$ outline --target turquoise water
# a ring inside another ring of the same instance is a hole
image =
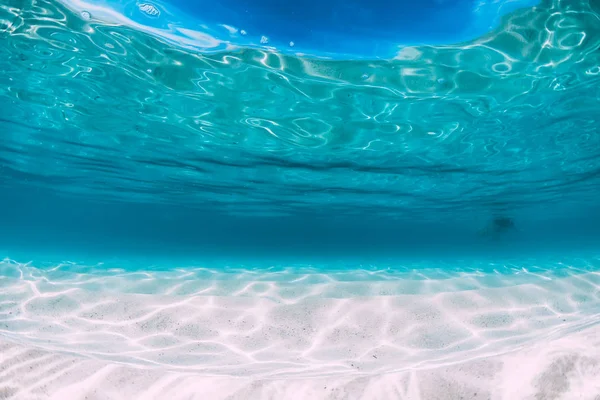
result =
[[[72,11],[56,2],[16,2],[2,6],[1,91],[3,139],[1,144],[3,241],[7,247],[34,244],[55,250],[68,247],[125,250],[130,247],[233,252],[343,254],[371,250],[377,254],[431,249],[455,251],[525,249],[556,248],[551,242],[594,247],[598,226],[598,122],[600,65],[598,13],[594,2],[546,2],[534,8],[523,8],[506,15],[501,26],[473,41],[457,44],[400,47],[395,58],[383,60],[329,60],[251,48],[203,54],[128,26],[94,20],[90,13]],[[500,217],[512,218],[516,227],[500,235],[490,235],[491,220]],[[512,245],[497,247],[512,238]]]
[[[600,163],[600,6],[594,1],[546,1],[516,5],[484,27],[475,23],[456,44],[444,29],[392,47],[385,23],[374,37],[319,47],[317,39],[283,49],[297,28],[270,27],[269,41],[228,41],[198,30],[185,30],[108,12],[110,4],[46,0],[1,0],[0,5],[0,259],[0,339],[50,352],[165,371],[240,376],[255,368],[260,377],[351,373],[358,359],[373,374],[495,356],[597,326],[599,309]],[[399,346],[384,366],[371,366],[373,343]],[[367,331],[404,313],[411,330]],[[329,309],[343,314],[350,325],[327,337]],[[33,398],[43,392],[15,378],[9,383]],[[213,330],[193,335],[179,326],[193,323]],[[385,36],[386,47],[368,47],[378,33]],[[347,356],[344,345],[366,351]],[[153,10],[140,2],[123,7]],[[295,341],[305,329],[316,334]],[[187,350],[209,343],[216,348]]]

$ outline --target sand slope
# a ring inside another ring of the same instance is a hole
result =
[[[0,269],[0,398],[33,399],[457,399],[600,399],[600,274],[592,271],[561,273],[523,271],[455,274],[413,272],[395,275],[383,272],[295,273],[291,271],[269,272],[224,272],[205,270],[147,271],[128,272],[102,269],[77,272],[70,266],[43,270],[5,260]]]

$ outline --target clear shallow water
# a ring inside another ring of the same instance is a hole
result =
[[[439,386],[432,371],[458,376],[451,384],[469,381],[481,393],[501,393],[498,398],[560,398],[576,392],[584,399],[600,393],[597,351],[599,207],[600,9],[594,1],[559,1],[512,9],[479,36],[440,44],[442,36],[413,38],[390,55],[363,47],[370,38],[348,40],[338,51],[308,41],[298,50],[267,47],[290,38],[269,33],[271,43],[229,41],[188,31],[165,30],[108,12],[107,4],[11,0],[0,3],[0,255],[0,332],[2,384],[23,397],[85,398],[95,386],[111,393],[108,397],[188,398],[202,386],[225,398],[227,386],[240,398],[331,397],[317,377],[337,376],[337,389],[357,398],[357,387],[391,388],[395,378],[367,386],[373,377],[414,371],[424,383],[404,391],[413,398],[445,398],[427,391]],[[214,376],[256,379],[303,378],[307,393],[279,383],[259,395],[238,381],[205,381]],[[556,362],[578,365],[568,381],[571,389],[543,385]],[[486,364],[490,372],[476,384],[463,376],[476,359]],[[149,380],[153,373],[166,376],[159,385],[120,384],[123,374]],[[514,381],[515,361],[539,360],[520,374],[528,383]],[[51,359],[48,369],[19,375],[22,368]],[[492,222],[499,217],[511,218],[515,228],[502,231]],[[188,382],[170,393],[170,382]]]
[[[20,234],[60,239],[66,243],[87,238],[89,243],[105,242],[154,238],[168,246],[182,244],[201,247],[210,242],[276,249],[302,245],[330,248],[333,241],[344,254],[350,241],[388,248],[419,247],[417,243],[480,248],[477,232],[486,229],[494,216],[510,216],[523,234],[514,243],[535,239],[542,244],[557,237],[583,243],[597,230],[598,149],[597,114],[599,94],[598,15],[593,2],[548,2],[508,14],[501,26],[475,40],[457,45],[403,47],[393,60],[326,60],[252,48],[206,53],[190,50],[132,28],[86,19],[55,2],[6,4],[2,9],[2,156],[3,217],[11,226],[6,242]]]
[[[478,264],[467,268],[465,259],[455,264],[423,262],[397,266],[322,265],[254,267],[250,265],[168,268],[135,269],[122,262],[88,266],[62,262],[41,268],[5,260],[0,265],[0,332],[2,336],[2,382],[21,395],[83,398],[100,391],[110,398],[199,398],[208,395],[218,398],[276,398],[281,394],[294,399],[309,395],[319,398],[399,398],[408,391],[406,398],[478,398],[534,398],[548,394],[568,399],[575,394],[587,399],[597,395],[599,299],[598,258],[519,260],[514,264]],[[554,374],[563,377],[559,384],[547,382]]]

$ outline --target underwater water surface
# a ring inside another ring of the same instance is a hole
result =
[[[0,0],[0,260],[0,384],[0,397],[23,399],[219,398],[595,399],[600,393],[600,73],[600,4],[594,0],[425,2],[421,5],[351,2],[343,9],[334,2],[291,4],[225,1],[212,6],[199,2],[99,2],[44,0]]]

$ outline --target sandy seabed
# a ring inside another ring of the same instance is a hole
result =
[[[384,270],[321,272],[317,270],[232,270],[228,272],[203,268],[130,272],[118,269],[76,267],[67,263],[44,269],[6,260],[0,263],[0,399],[427,399],[600,399],[600,273],[589,267],[584,270],[565,267],[561,273],[517,267],[452,273],[437,269],[413,270],[397,273]]]

